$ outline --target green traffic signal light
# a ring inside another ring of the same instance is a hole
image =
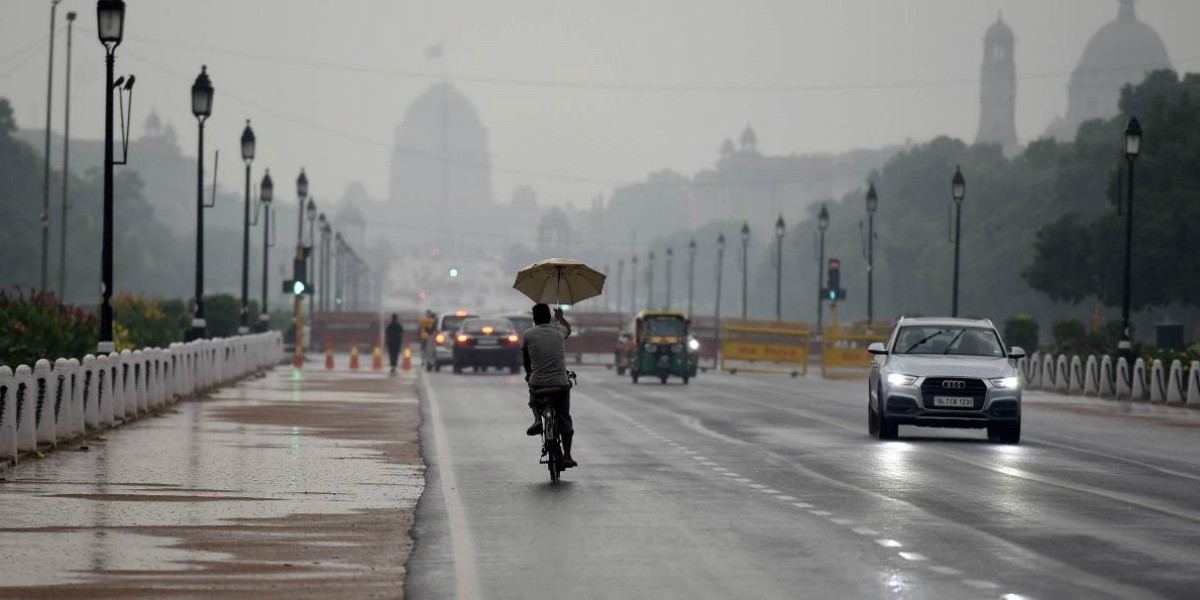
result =
[[[830,300],[836,300],[837,298],[837,290],[833,289],[828,290]]]
[[[459,273],[459,272],[457,268],[453,268],[449,269],[449,276],[453,278],[457,277]]]
[[[293,281],[293,293],[298,296],[303,294],[306,288],[305,282],[299,280]]]

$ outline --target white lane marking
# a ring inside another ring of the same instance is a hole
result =
[[[912,552],[900,552],[899,555],[903,558],[910,561],[924,561],[928,559],[920,554]]]
[[[833,513],[827,511],[821,510],[810,510],[810,513],[814,515],[819,516],[827,517],[832,515]]]
[[[749,482],[748,486],[752,488],[759,489],[765,488],[766,486],[762,484],[750,483]]]
[[[864,527],[859,527],[851,529],[854,533],[865,536],[873,536],[878,535],[878,532],[872,529]]]
[[[446,430],[441,415],[437,395],[424,376],[419,375],[422,387],[429,405],[429,411],[434,437],[434,445],[437,457],[437,467],[440,477],[442,491],[445,504],[453,558],[455,567],[455,579],[456,599],[461,600],[477,600],[481,598],[480,591],[476,586],[477,579],[471,538],[464,506],[458,491],[458,486]]]
[[[797,502],[796,503],[792,503],[793,506],[799,508],[805,509],[812,508],[812,505],[807,503]]]
[[[718,467],[714,466],[713,469],[714,470],[719,472],[722,471],[726,471],[729,469],[722,467]]]
[[[691,458],[698,461],[703,461],[705,457],[696,456],[692,456]]]
[[[795,497],[787,495],[779,495],[775,497],[780,500],[786,501],[790,501],[795,500]]]
[[[982,580],[964,579],[963,583],[969,586],[979,589],[994,589],[999,587],[998,585],[990,581]]]
[[[901,543],[893,539],[876,539],[875,542],[880,545],[886,547],[902,547]]]
[[[738,477],[740,476],[736,473],[728,472],[724,472],[720,475],[731,477]]]
[[[685,450],[687,449],[683,450],[684,453],[694,455],[698,454],[698,452],[691,450]]]
[[[717,465],[717,463],[709,461],[706,461],[701,463],[701,464],[707,466],[713,466]]]
[[[938,565],[931,565],[929,569],[940,574],[951,576],[955,576],[963,574],[958,570],[951,567]]]
[[[760,489],[761,492],[773,495],[781,493],[780,492],[779,490],[771,489],[767,488],[769,489]]]
[[[843,526],[847,526],[851,525],[855,522],[848,519],[835,518],[829,520],[836,524]]]
[[[739,478],[735,480],[741,483],[749,483],[753,480],[746,478]]]

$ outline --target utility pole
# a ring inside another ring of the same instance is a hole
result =
[[[49,217],[51,142],[52,93],[54,56],[54,41],[56,9],[61,0],[52,0],[51,5],[48,74],[47,85],[46,114],[44,160],[43,209],[41,215],[42,241],[41,248],[40,289],[45,292],[48,287],[49,239]]]
[[[71,11],[67,13],[68,28],[67,37],[64,125],[63,154],[62,183],[62,198],[60,232],[60,254],[58,294],[65,303],[67,293],[66,284],[66,257],[69,201],[68,197],[69,169],[70,119],[72,43],[73,24],[76,18],[76,13]]]

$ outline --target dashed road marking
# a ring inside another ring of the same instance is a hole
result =
[[[819,516],[827,517],[832,515],[833,513],[827,511],[821,510],[810,510],[810,513],[814,515]]]
[[[749,483],[748,486],[757,489],[761,489],[767,487],[763,484]]]
[[[799,508],[805,509],[812,508],[812,505],[807,503],[797,502],[796,503],[792,503],[793,506]]]
[[[928,568],[937,573],[945,575],[952,576],[960,575],[963,573],[958,570],[951,567],[939,565],[933,565]]]
[[[899,555],[903,558],[910,561],[924,561],[928,559],[920,554],[912,552],[900,552]]]
[[[851,529],[854,533],[865,536],[873,536],[878,535],[878,532],[872,529],[865,527],[858,527]]]
[[[786,501],[790,501],[795,500],[795,497],[787,495],[779,495],[775,497],[780,500]]]
[[[720,475],[731,477],[738,477],[740,476],[736,473],[728,472],[724,472]]]
[[[836,518],[834,519],[830,519],[830,521],[836,524],[843,526],[848,526],[854,523],[852,520],[846,519]]]
[[[979,589],[994,589],[999,587],[998,585],[992,582],[984,580],[964,579],[963,583],[969,586]]]
[[[893,539],[876,539],[875,542],[880,545],[886,547],[902,547],[903,544]]]
[[[782,493],[778,490],[772,489],[767,488],[769,489],[760,489],[759,491],[769,494],[773,494],[771,495]]]

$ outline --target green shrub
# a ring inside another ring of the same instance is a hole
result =
[[[33,366],[37,359],[80,358],[95,351],[98,338],[98,321],[97,317],[78,308],[62,304],[53,294],[34,290],[27,299],[19,288],[15,288],[10,294],[0,289],[0,364],[12,367],[22,364]]]
[[[1068,346],[1079,343],[1084,340],[1088,333],[1084,324],[1077,319],[1072,317],[1064,317],[1055,321],[1052,326],[1052,334],[1056,345],[1060,347]]]
[[[165,302],[158,298],[148,299],[128,293],[120,293],[113,300],[114,320],[128,334],[117,336],[118,350],[157,347],[165,348],[174,342],[182,341],[184,329],[181,325],[179,315],[163,309],[170,303],[173,310],[176,306],[182,312],[183,305],[180,301]]]
[[[1017,314],[1005,321],[1004,332],[1005,341],[1011,346],[1018,346],[1031,353],[1038,349],[1038,336],[1039,324],[1032,316],[1025,314]]]

